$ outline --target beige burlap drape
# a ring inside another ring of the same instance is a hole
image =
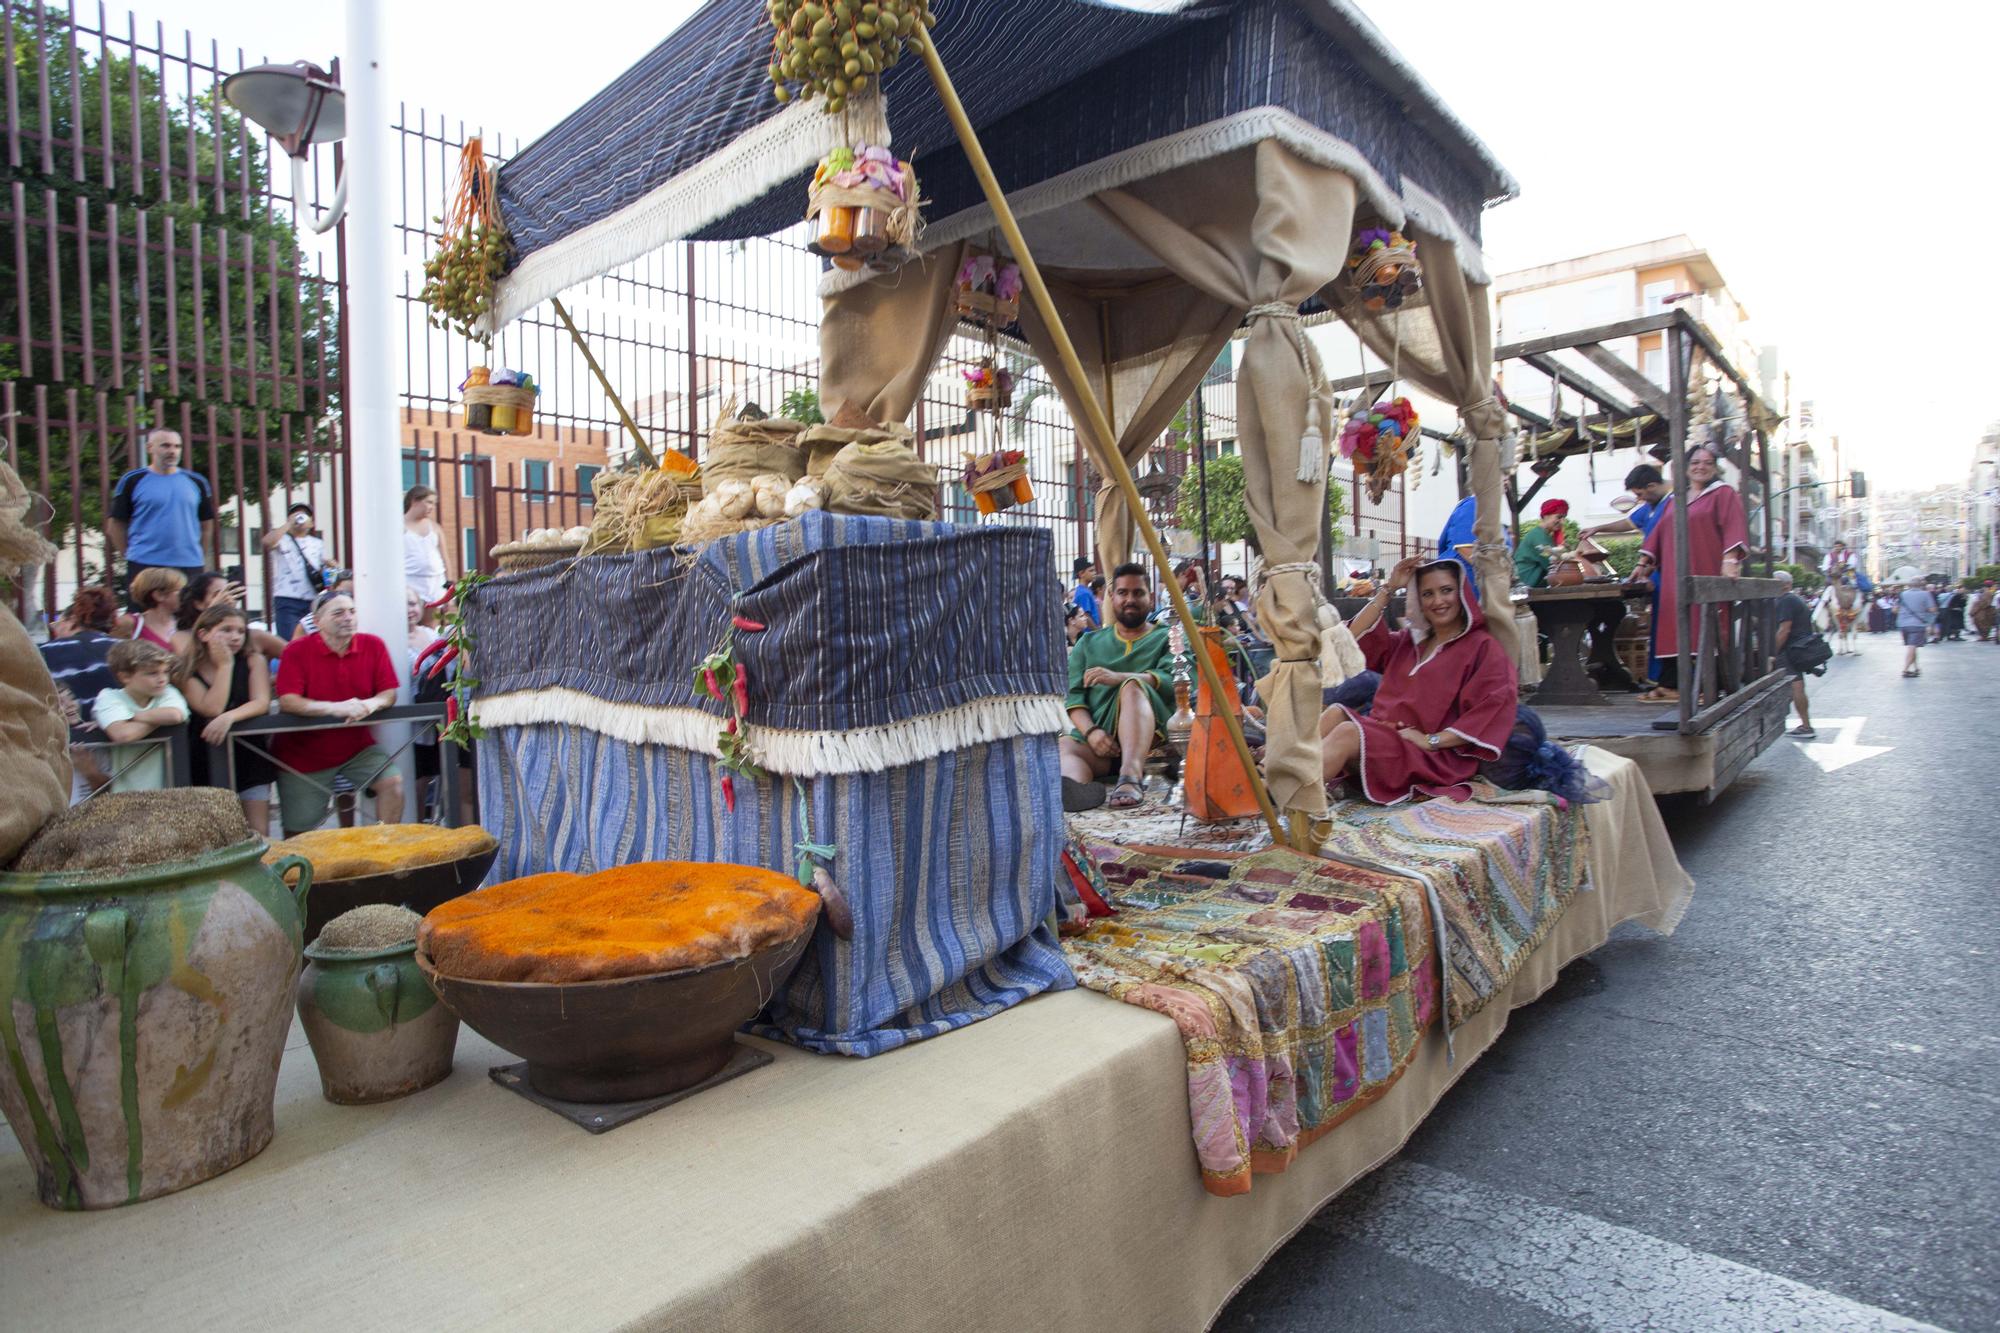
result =
[[[1487,288],[1468,281],[1454,243],[1413,222],[1404,228],[1416,242],[1423,269],[1425,300],[1415,307],[1372,315],[1356,307],[1344,281],[1332,284],[1325,296],[1377,356],[1395,363],[1401,375],[1427,393],[1458,407],[1468,441],[1468,486],[1477,500],[1475,530],[1482,605],[1488,609],[1488,628],[1513,659],[1517,648],[1514,616],[1493,611],[1508,606],[1514,573],[1501,536],[1504,466],[1502,441],[1508,429],[1507,413],[1493,397],[1491,316]]]
[[[1344,261],[1356,198],[1355,182],[1339,171],[1308,163],[1277,142],[1267,142],[1094,197],[1097,206],[1176,275],[1226,308],[1246,312],[1251,321],[1238,378],[1238,430],[1245,471],[1246,504],[1267,564],[1256,613],[1277,654],[1272,669],[1257,685],[1266,709],[1265,776],[1274,802],[1282,809],[1320,816],[1326,810],[1317,727],[1321,704],[1314,567],[1334,423],[1332,398],[1315,352],[1297,317],[1297,307],[1338,273]],[[1311,456],[1301,465],[1302,441]]]
[[[901,422],[910,415],[957,321],[951,295],[964,246],[947,245],[900,269],[840,288],[823,298],[821,330],[821,406],[829,421],[841,420],[846,408],[848,424],[856,413],[882,426]]]
[[[1164,273],[1096,273],[1055,270],[1044,274],[1085,371],[1089,389],[1105,408],[1116,436],[1115,447],[1134,471],[1192,394],[1241,321],[1244,308],[1220,301]],[[1064,374],[1048,329],[1031,301],[1023,305],[1021,322],[1031,346],[1056,387],[1100,476],[1109,476],[1109,461],[1081,423],[1087,420],[1082,393]],[[1098,557],[1105,573],[1131,557],[1135,530],[1122,493],[1106,479],[1095,496],[1094,531]]]

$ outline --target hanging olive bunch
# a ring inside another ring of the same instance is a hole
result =
[[[491,335],[477,330],[476,323],[492,309],[496,284],[505,271],[507,239],[504,229],[496,225],[474,224],[445,238],[424,266],[426,282],[420,297],[431,309],[429,324],[436,328],[456,327],[461,334],[483,345],[491,345]],[[443,218],[433,218],[433,222],[442,225]]]
[[[779,102],[825,96],[827,113],[843,112],[848,98],[865,93],[875,78],[899,61],[904,43],[936,22],[927,0],[767,0],[767,10],[775,29],[770,76]]]

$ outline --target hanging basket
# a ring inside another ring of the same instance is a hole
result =
[[[1399,308],[1422,289],[1422,280],[1416,245],[1399,232],[1380,228],[1369,228],[1358,233],[1347,263],[1347,278],[1360,305],[1366,310],[1376,313]]]
[[[1033,490],[1028,477],[1024,451],[1004,450],[984,455],[965,455],[967,466],[962,480],[965,487],[972,495],[979,514],[990,515],[1033,500]]]
[[[898,269],[916,257],[916,242],[921,225],[917,179],[910,163],[898,160],[886,149],[864,144],[858,147],[836,149],[821,160],[810,188],[806,218],[815,225],[807,248],[845,271]]]
[[[986,253],[970,253],[962,263],[955,284],[955,309],[960,318],[989,329],[1006,329],[1019,319],[1022,278],[1018,265]]]
[[[532,432],[536,390],[517,386],[496,386],[489,384],[465,388],[463,395],[464,419],[465,428],[489,435],[526,435]]]

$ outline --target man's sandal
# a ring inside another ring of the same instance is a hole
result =
[[[1136,808],[1143,803],[1144,798],[1142,786],[1138,780],[1130,777],[1120,777],[1112,787],[1106,802],[1107,808],[1125,810]]]

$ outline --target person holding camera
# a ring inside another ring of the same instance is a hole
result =
[[[297,625],[310,611],[315,597],[325,590],[324,575],[326,556],[324,540],[313,532],[314,512],[309,504],[297,501],[288,507],[285,526],[266,531],[261,539],[264,550],[273,553],[273,629],[277,640],[289,642]]]

